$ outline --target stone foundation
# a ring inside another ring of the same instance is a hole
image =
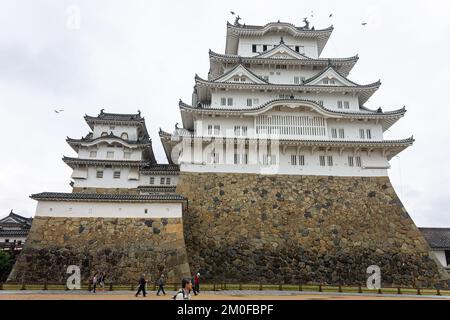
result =
[[[374,264],[381,267],[383,284],[414,285],[430,286],[438,283],[440,277],[437,263],[430,257],[428,245],[401,203],[387,177],[370,177],[275,176],[247,174],[181,173],[177,193],[189,199],[188,209],[183,216],[185,239],[191,271],[201,271],[205,281],[286,283],[312,282],[334,284],[366,284],[367,277],[366,272],[367,267]]]
[[[83,281],[87,281],[94,271],[106,272],[108,282],[124,284],[136,284],[141,273],[146,273],[148,280],[154,282],[162,272],[166,274],[168,282],[178,283],[183,276],[190,274],[183,235],[183,228],[181,218],[159,219],[113,218],[63,218],[35,217],[26,244],[15,265],[8,279],[9,282],[50,282],[65,283],[68,276],[66,272],[68,265],[80,265]]]

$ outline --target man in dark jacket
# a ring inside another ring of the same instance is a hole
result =
[[[140,293],[142,291],[144,297],[146,297],[146,284],[147,282],[145,278],[145,274],[143,273],[140,278],[139,281],[139,287],[137,293],[135,294],[136,298]]]
[[[166,294],[164,290],[165,281],[164,276],[162,273],[161,275],[157,282],[158,288],[157,294],[159,297],[159,293],[162,291],[163,295],[167,295]]]

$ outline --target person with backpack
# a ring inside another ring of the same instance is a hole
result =
[[[139,281],[139,285],[137,293],[135,294],[136,298],[140,293],[142,290],[143,296],[144,297],[146,297],[146,286],[147,280],[145,278],[145,274],[143,273],[140,278]]]
[[[96,293],[96,288],[98,280],[97,276],[97,272],[95,272],[93,276],[91,281],[92,287],[91,292]]]
[[[161,274],[161,275],[157,282],[158,287],[157,296],[159,296],[159,294],[162,290],[163,295],[166,295],[164,288],[165,283],[164,274]]]
[[[182,281],[181,285],[182,287],[173,298],[173,300],[190,300],[191,298],[190,292],[192,288],[192,282],[190,278],[183,278]]]

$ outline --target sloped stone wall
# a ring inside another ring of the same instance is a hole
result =
[[[428,286],[437,283],[439,279],[438,268],[435,261],[430,258],[428,246],[394,191],[388,177],[370,177],[271,176],[267,175],[245,174],[182,173],[176,192],[190,199],[188,209],[184,214],[184,233],[191,270],[203,273],[204,279],[212,281],[231,281],[277,283],[319,282],[333,284],[366,284],[366,268],[374,264],[381,267],[383,284],[421,285]]]
[[[153,281],[164,271],[169,282],[178,283],[183,276],[190,274],[183,235],[181,218],[142,219],[130,218],[69,218],[35,217],[26,244],[15,265],[8,279],[9,282],[56,282],[64,284],[67,278],[66,270],[68,265],[80,265],[83,281],[87,281],[94,271],[106,272],[108,282],[124,284],[136,284],[140,274],[145,272],[149,281]]]

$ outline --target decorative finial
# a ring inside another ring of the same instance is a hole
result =
[[[284,40],[283,37],[281,37],[280,42],[280,44],[284,44]]]
[[[239,55],[238,58],[238,63],[241,64],[242,64],[242,56]]]
[[[104,109],[101,109],[100,112],[101,115],[103,115],[104,111]]]
[[[328,67],[331,67],[332,66],[331,59],[328,59]]]
[[[306,16],[303,20],[303,21],[305,24],[303,27],[303,29],[309,29],[309,24],[310,24],[307,17]]]
[[[278,19],[277,23],[280,23],[280,19]]]
[[[162,133],[162,129],[163,128],[159,127],[159,133]]]
[[[138,116],[141,116],[141,111],[139,110],[137,110],[138,114]]]
[[[13,214],[13,209],[11,209],[10,214]]]
[[[382,113],[382,109],[380,106],[377,110],[377,113]]]
[[[175,125],[175,129],[179,129],[178,126],[178,121]]]
[[[238,15],[235,19],[234,25],[236,26],[240,26],[242,25],[238,22],[241,20],[241,17]]]

